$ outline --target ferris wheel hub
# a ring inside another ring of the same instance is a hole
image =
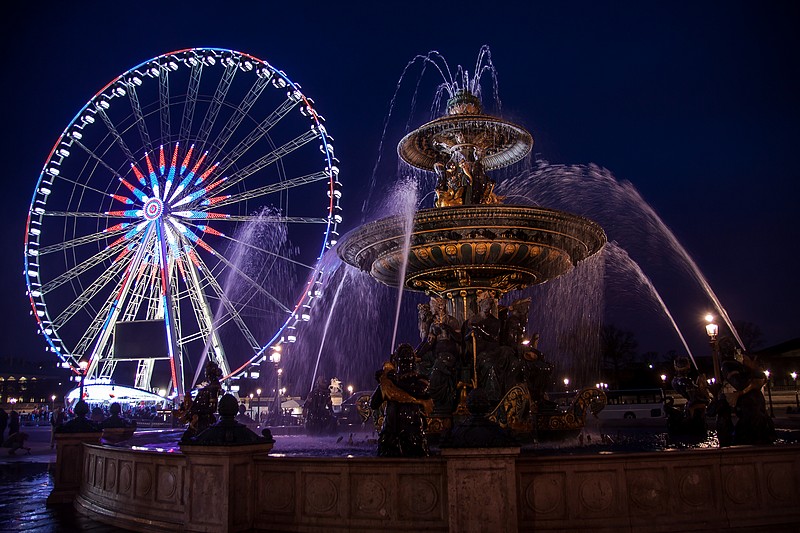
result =
[[[160,199],[156,198],[150,198],[144,205],[144,215],[146,219],[151,221],[159,218],[163,214],[164,210],[164,204]]]

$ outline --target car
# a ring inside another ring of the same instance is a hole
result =
[[[340,425],[360,425],[371,419],[372,411],[370,404],[373,391],[359,391],[354,393],[342,402],[339,413],[337,415],[338,421]]]

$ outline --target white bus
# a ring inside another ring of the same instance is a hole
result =
[[[665,418],[664,400],[665,398],[663,390],[658,388],[642,389],[610,390],[605,391],[608,401],[607,405],[597,416],[602,420],[627,419],[650,419]]]

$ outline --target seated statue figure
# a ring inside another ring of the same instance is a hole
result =
[[[674,390],[687,400],[683,409],[679,409],[668,403],[664,405],[668,415],[668,427],[671,433],[703,436],[706,432],[706,411],[710,401],[705,374],[700,374],[694,381],[689,375],[691,369],[689,358],[685,356],[677,356],[673,364],[675,375],[671,382]]]
[[[322,375],[317,380],[315,388],[309,395],[303,406],[303,413],[305,420],[305,428],[308,433],[317,435],[335,433],[337,428],[337,422],[333,410],[331,398],[331,393],[328,382]]]
[[[762,389],[767,379],[765,373],[759,368],[758,363],[744,354],[742,362],[734,360],[725,361],[721,366],[721,372],[724,380],[733,387],[736,391],[725,395],[724,401],[729,405],[737,416],[737,421],[733,427],[732,444],[768,444],[774,442],[776,438],[774,424],[767,411],[766,404]]]
[[[187,442],[190,438],[194,437],[215,423],[219,397],[222,389],[219,380],[222,376],[222,372],[217,364],[212,361],[208,361],[205,368],[206,381],[200,387],[194,401],[188,392],[184,397],[182,406],[179,412],[179,420],[189,424],[180,441]]]
[[[374,410],[378,410],[386,402],[382,426],[380,430],[378,444],[378,455],[384,457],[410,457],[429,456],[429,451],[426,433],[426,415],[433,412],[433,403],[427,394],[428,381],[414,370],[415,355],[412,346],[404,343],[399,346],[389,362],[385,363],[382,370],[376,375],[379,385],[372,397],[371,405]]]

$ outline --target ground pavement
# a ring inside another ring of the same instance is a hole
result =
[[[96,533],[122,532],[126,530],[102,524],[84,517],[76,513],[70,504],[46,507],[46,499],[54,486],[50,471],[55,460],[55,450],[50,448],[50,426],[22,428],[30,436],[26,444],[32,449],[29,455],[23,450],[18,450],[14,456],[10,456],[8,448],[0,448],[0,532],[72,533],[81,532]]]

